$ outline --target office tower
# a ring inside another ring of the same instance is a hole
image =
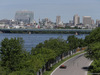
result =
[[[92,25],[94,25],[94,20],[92,18],[91,22],[92,20]]]
[[[86,25],[92,25],[92,21],[91,16],[83,16],[83,24]]]
[[[15,21],[20,22],[18,23],[23,22],[25,24],[29,24],[33,23],[33,21],[34,17],[33,19],[34,15],[32,11],[17,11],[15,15]]]
[[[51,20],[47,18],[43,19],[42,20],[43,25],[47,26],[47,25],[51,24]]]
[[[76,14],[75,16],[74,14],[73,21],[74,25],[76,25],[80,23],[80,17]]]
[[[56,16],[56,25],[59,25],[61,21],[61,16]]]
[[[96,21],[96,25],[100,25],[100,20],[97,19]]]

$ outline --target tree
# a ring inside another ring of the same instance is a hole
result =
[[[100,73],[100,27],[99,27],[95,29],[89,34],[89,35],[85,37],[85,42],[87,43],[88,47],[88,49],[86,51],[86,57],[92,59],[93,60],[92,69],[90,67],[90,71],[93,73]]]
[[[99,27],[95,29],[89,34],[89,35],[85,37],[85,41],[87,44],[88,45],[92,43],[98,42],[99,41],[100,43],[100,27]]]
[[[53,39],[55,38],[50,38],[49,40],[45,40],[43,44],[41,43],[38,44],[35,49],[32,49],[33,54],[34,52],[34,51],[39,49],[40,48],[45,48],[53,50],[55,52],[56,56],[58,56],[65,52],[67,52],[69,48],[66,42],[66,41],[61,38]]]
[[[85,51],[87,51],[86,56],[89,58],[93,59],[93,60],[97,59],[98,60],[100,56],[100,42],[95,42],[97,43],[93,43],[89,45],[87,50]]]
[[[50,49],[54,50],[56,54],[56,56],[58,56],[65,52],[67,52],[69,48],[66,42],[66,41],[61,38],[53,39],[52,37],[51,39],[44,41],[44,47]]]
[[[50,49],[44,48],[37,48],[36,51],[33,47],[32,49],[34,49],[31,51],[35,53],[31,53],[32,55],[30,60],[29,58],[28,64],[32,65],[30,66],[33,70],[33,71],[35,74],[38,70],[39,72],[39,68],[40,70],[47,62],[50,63],[48,62],[54,60],[56,56],[54,51]],[[48,67],[48,64],[47,65]]]
[[[44,59],[43,59],[41,54],[36,54],[38,55],[31,55],[29,60],[26,61],[26,63],[28,67],[27,66],[26,70],[28,73],[32,73],[32,74],[36,75],[36,72],[40,71],[38,70],[42,68],[44,64],[45,64]]]
[[[24,42],[22,38],[10,38],[12,39],[5,38],[3,41],[2,39],[0,51],[1,57],[1,66],[4,67],[4,68],[9,70],[10,71],[15,71],[19,70],[23,67],[21,63],[22,63],[22,60],[25,54],[23,52],[23,42]]]
[[[85,47],[86,45],[85,41],[83,41],[85,40],[81,38],[79,39],[78,40],[78,46],[81,47]]]
[[[77,48],[79,46],[79,42],[78,38],[73,35],[71,36],[69,36],[67,40],[69,45],[70,50]]]
[[[41,54],[43,56],[41,56],[44,60],[44,62],[47,62],[49,60],[55,59],[56,55],[54,51],[50,49],[45,48],[41,48],[35,51],[35,53],[36,55]],[[39,56],[39,58],[40,58],[40,57]]]
[[[100,73],[100,57],[98,60],[94,60],[94,61],[91,66],[93,67],[89,69],[91,70],[90,71],[93,73]]]

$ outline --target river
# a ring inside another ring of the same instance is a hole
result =
[[[9,33],[1,33],[0,36],[0,44],[1,42],[4,38],[8,38],[11,39],[9,38],[19,37],[23,38],[24,42],[24,48],[28,51],[30,51],[32,47],[34,47],[38,44],[45,41],[46,40],[51,39],[49,38],[54,38],[61,37],[65,40],[67,40],[68,36],[73,35],[74,34],[23,34]],[[89,34],[81,34],[79,35],[75,35],[76,37],[84,39],[86,35],[87,36]]]

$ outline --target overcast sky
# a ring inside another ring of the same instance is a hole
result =
[[[69,22],[69,20],[72,20],[74,15],[77,14],[80,16],[80,17],[82,21],[82,17],[85,16],[91,16],[94,20],[99,19],[100,19],[100,0],[0,0],[0,19],[14,19],[14,18],[16,11],[22,10],[26,10],[33,11],[34,13],[34,18],[38,23],[38,19],[48,18],[52,19],[50,20],[54,22],[56,21],[56,17],[57,15],[61,16],[61,20],[64,22]]]

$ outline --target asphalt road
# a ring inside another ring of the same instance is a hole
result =
[[[58,67],[51,75],[88,75],[86,74],[87,72],[87,68],[89,65],[91,61],[91,60],[88,59],[84,57],[84,54],[83,54],[76,56],[65,62],[64,65],[68,67],[66,69],[62,69]]]

